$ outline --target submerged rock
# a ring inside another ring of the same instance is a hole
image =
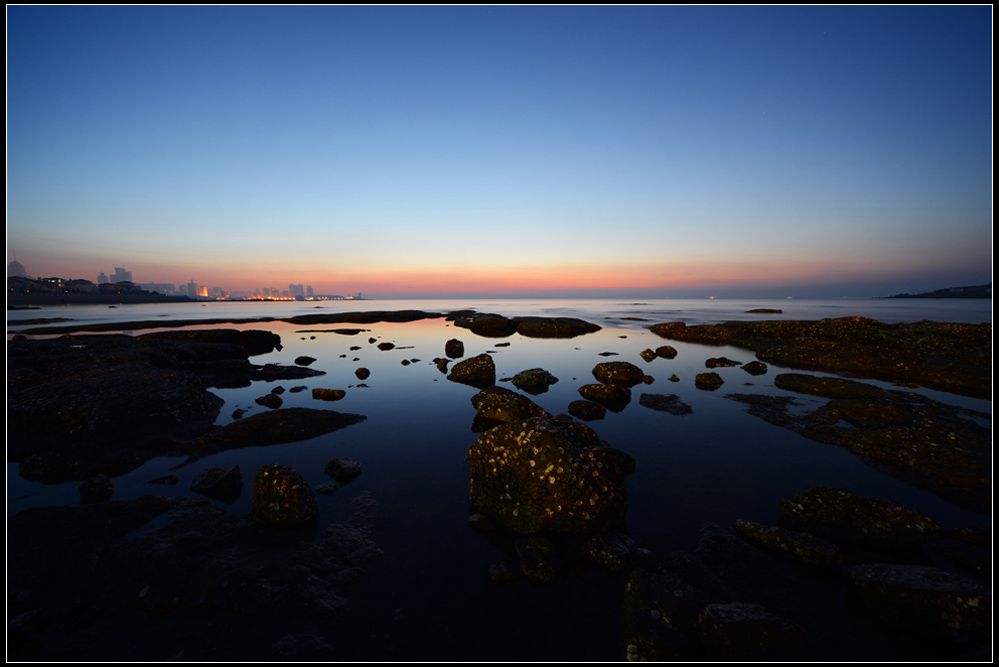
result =
[[[215,467],[206,469],[193,480],[191,490],[206,496],[218,499],[231,504],[237,500],[242,493],[243,485],[243,477],[237,464],[225,467]]]
[[[363,467],[361,463],[352,459],[346,458],[334,458],[328,462],[324,468],[324,473],[333,479],[341,486],[346,484],[358,477],[361,474]]]
[[[113,496],[114,490],[114,483],[110,476],[105,474],[99,474],[85,480],[78,488],[81,504],[101,503],[110,501]]]
[[[736,602],[725,604],[708,604],[700,613],[697,624],[697,633],[710,659],[726,661],[775,661],[800,660],[806,657],[806,634],[802,628],[787,620],[769,612],[762,605]]]
[[[605,418],[607,408],[599,403],[587,400],[577,400],[570,403],[567,409],[570,415],[579,419],[586,421],[591,421]]]
[[[346,393],[345,390],[328,388],[312,388],[312,398],[317,400],[330,401],[338,401],[345,397]]]
[[[599,533],[623,517],[627,504],[624,477],[617,452],[585,425],[569,420],[534,418],[521,423],[498,426],[480,436],[468,451],[471,468],[471,498],[473,506],[519,534],[533,534],[545,531],[572,533]]]
[[[678,395],[672,394],[642,394],[639,399],[639,404],[654,410],[667,412],[676,415],[685,415],[694,413],[692,407],[688,404],[682,401]]]
[[[929,636],[962,641],[974,637],[986,637],[992,629],[992,596],[990,588],[972,579],[927,566],[903,564],[871,563],[855,566],[849,570],[848,579],[853,589],[875,616],[892,626],[918,636]]]
[[[836,545],[808,533],[792,531],[738,519],[736,525],[739,534],[774,555],[791,559],[806,565],[834,571],[844,562],[843,554]]]

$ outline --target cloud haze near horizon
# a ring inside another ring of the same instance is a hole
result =
[[[89,278],[124,264],[139,282],[188,282],[240,290],[305,282],[320,292],[423,297],[469,294],[578,297],[867,296],[989,282],[992,262],[992,10],[990,6],[826,7],[388,7],[8,6],[7,245],[32,275]]]

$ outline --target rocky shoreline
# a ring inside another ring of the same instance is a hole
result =
[[[348,611],[347,592],[363,585],[363,570],[381,554],[369,524],[374,498],[359,497],[351,517],[316,534],[314,492],[293,470],[255,471],[252,516],[235,517],[205,497],[112,500],[113,478],[156,456],[185,456],[189,462],[225,449],[298,441],[358,424],[366,417],[323,409],[277,408],[215,428],[222,401],[209,388],[321,375],[306,366],[255,365],[250,358],[280,347],[280,338],[267,330],[201,329],[126,336],[108,334],[37,339],[18,336],[8,342],[8,462],[18,462],[23,478],[48,482],[86,481],[98,489],[76,506],[25,510],[8,519],[8,660],[335,660],[364,655],[334,628]],[[627,477],[641,462],[606,442],[585,421],[599,420],[603,410],[621,410],[650,378],[627,361],[598,363],[567,414],[551,415],[523,394],[499,387],[490,355],[464,359],[460,341],[449,341],[437,365],[449,380],[475,387],[476,441],[469,446],[471,527],[518,561],[498,557],[489,574],[499,586],[523,579],[538,586],[596,568],[621,581],[621,660],[818,660],[854,657],[834,648],[845,630],[871,626],[872,656],[891,659],[979,660],[991,657],[991,528],[944,532],[934,520],[892,503],[832,488],[805,489],[780,505],[770,526],[733,516],[729,526],[705,526],[693,550],[654,555],[626,535]],[[912,391],[914,384],[970,396],[991,395],[991,325],[885,325],[859,317],[815,322],[758,322],[692,327],[674,321],[648,327],[671,340],[751,348],[758,356],[750,375],[766,375],[768,364],[850,376],[834,379],[787,372],[773,376],[774,385],[792,395],[727,394],[753,415],[814,440],[837,445],[955,503],[991,514],[991,417],[927,399]],[[292,317],[292,324],[403,322],[446,316],[458,327],[483,337],[575,338],[600,328],[573,318],[517,318],[469,313],[380,312]],[[640,404],[682,418],[691,408],[673,395],[642,393]],[[514,377],[514,386],[533,395],[559,380],[541,368]],[[361,472],[356,463],[344,460],[327,465],[332,491]],[[810,413],[792,409],[795,394],[826,400]],[[696,387],[709,392],[723,386],[716,372],[704,372]],[[62,335],[79,331],[67,325],[26,330],[27,335]],[[888,391],[862,379],[906,383],[906,390]],[[665,345],[642,358],[673,358],[677,351]],[[216,492],[238,471],[219,469]],[[738,363],[712,357],[705,370]]]

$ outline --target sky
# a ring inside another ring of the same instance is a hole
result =
[[[291,6],[7,6],[7,257],[23,263],[30,275],[91,279],[124,265],[138,282],[188,282],[237,290],[308,283],[317,292],[391,298],[478,295],[567,298],[794,297],[877,296],[991,282],[992,267],[992,6]]]

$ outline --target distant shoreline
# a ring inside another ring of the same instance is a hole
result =
[[[941,299],[992,299],[992,288],[991,284],[983,285],[945,288],[933,291],[914,294],[903,293],[884,297],[876,297],[874,298],[893,299],[918,298]]]

